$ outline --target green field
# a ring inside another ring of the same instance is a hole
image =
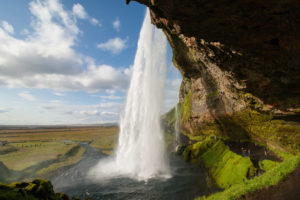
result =
[[[5,182],[16,181],[39,177],[43,177],[59,168],[79,162],[81,160],[85,150],[80,144],[80,142],[87,142],[93,147],[107,153],[112,152],[117,140],[118,127],[76,127],[74,128],[28,129],[18,129],[0,130],[0,141],[8,143],[3,146],[0,146],[0,171],[7,171],[7,174],[2,173],[0,176],[0,181]]]

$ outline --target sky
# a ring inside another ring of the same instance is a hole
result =
[[[117,123],[125,103],[140,30],[145,13],[145,6],[132,2],[127,6],[123,0],[7,0],[0,0],[0,125],[44,125]],[[168,63],[166,86],[165,101],[163,112],[169,111],[178,101],[178,95],[181,79],[179,72],[172,64],[172,55],[170,47],[168,47],[167,63]]]

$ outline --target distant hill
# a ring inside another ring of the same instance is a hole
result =
[[[62,125],[0,125],[0,130],[19,129],[51,129],[64,128],[68,128],[85,127],[111,127],[118,126],[118,124],[116,123],[106,123],[102,124],[80,124]]]

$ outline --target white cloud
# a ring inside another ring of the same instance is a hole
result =
[[[43,104],[39,106],[39,107],[41,111],[43,110],[47,111],[47,113],[51,112],[55,112],[65,116],[68,118],[74,118],[74,122],[78,123],[78,119],[81,119],[82,122],[87,123],[94,123],[98,121],[105,122],[117,122],[119,118],[119,114],[122,107],[123,107],[123,103],[111,102],[102,103],[98,104],[86,105],[76,105],[64,104],[66,103],[55,101],[57,102],[50,102],[47,104]]]
[[[8,21],[3,20],[2,22],[2,26],[4,29],[6,31],[11,34],[15,33],[14,32],[14,29],[12,25],[7,22]]]
[[[74,4],[72,10],[75,16],[81,19],[86,19],[88,18],[88,14],[86,12],[84,8],[81,4],[77,3],[78,4]]]
[[[61,97],[66,96],[66,94],[58,92],[54,92],[52,93],[56,96],[60,96]]]
[[[99,97],[102,99],[113,100],[118,100],[125,99],[123,98],[125,97],[121,96],[112,95],[104,96],[103,95]]]
[[[90,21],[91,24],[96,26],[96,25],[100,27],[103,25],[96,19],[95,18],[91,18]]]
[[[111,112],[101,112],[101,115],[104,116],[119,116],[119,113]]]
[[[36,88],[46,88],[58,91],[67,90],[80,90],[90,92],[109,89],[115,90],[127,88],[130,74],[127,73],[128,69],[115,69],[114,67],[106,65],[96,65],[94,59],[76,52],[73,47],[76,45],[77,38],[81,30],[77,27],[76,20],[71,12],[65,10],[59,0],[53,0],[37,1],[30,2],[29,7],[32,17],[31,25],[33,30],[24,40],[16,38],[10,35],[0,27],[0,86]],[[115,48],[120,49],[124,48],[125,44],[121,43]]]
[[[116,93],[116,91],[114,90],[108,89],[104,91],[107,92],[105,93],[112,95]]]
[[[1,107],[3,108],[0,107],[0,114],[3,113],[9,112],[14,109],[11,108],[5,108]]]
[[[119,32],[121,24],[119,19],[118,18],[113,22],[113,26],[117,32]]]
[[[100,27],[102,26],[99,21],[95,18],[89,16],[87,12],[86,12],[84,8],[81,4],[78,3],[73,5],[72,11],[74,15],[75,16],[80,19],[88,19],[92,25],[96,26],[96,25]]]
[[[33,95],[26,91],[24,92],[22,92],[18,94],[19,96],[28,101],[36,101],[37,100]]]
[[[29,35],[30,33],[31,32],[27,29],[23,29],[20,33],[20,34],[25,35]]]
[[[110,51],[115,54],[120,53],[123,49],[127,48],[127,39],[122,39],[118,37],[115,38],[111,39],[110,38],[107,42],[98,44],[97,47],[102,50],[106,51]]]

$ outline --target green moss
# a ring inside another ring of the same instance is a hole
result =
[[[219,141],[214,144],[215,145],[207,150],[201,157],[206,167],[210,169],[211,174],[220,188],[225,188],[229,187],[234,184],[241,182],[247,179],[247,176],[253,176],[256,170],[251,161],[249,157],[243,157],[238,155],[231,151],[228,146],[226,146],[223,142]]]
[[[186,96],[182,106],[180,110],[181,110],[182,115],[181,119],[181,123],[185,123],[191,116],[192,112],[191,103],[192,105],[192,100],[191,95],[192,97],[192,91],[190,90]]]
[[[35,180],[27,183],[28,182],[20,182],[8,184],[9,185],[0,184],[0,199],[18,200],[22,199],[29,200],[67,200],[69,199],[67,195],[63,194],[55,193],[53,190],[52,184],[49,181],[38,179]]]
[[[209,137],[202,141],[189,146],[186,148],[183,154],[185,160],[193,163],[197,163],[206,167],[209,171],[211,175],[214,179],[217,185],[221,188],[227,188],[234,184],[241,182],[249,177],[253,176],[256,170],[251,161],[249,157],[243,157],[233,152],[220,140],[214,140]]]
[[[232,187],[228,188],[221,192],[215,193],[207,197],[203,196],[204,197],[199,197],[198,200],[233,200],[239,198],[241,195],[252,192],[261,188],[266,187],[277,184],[280,180],[282,180],[285,176],[296,168],[300,163],[300,155],[296,155],[298,156],[287,156],[290,157],[286,159],[282,162],[277,164],[274,168],[270,169],[265,173],[262,175],[253,179],[247,180],[245,182],[241,182],[232,186]]]
[[[172,109],[167,112],[167,113],[163,115],[162,120],[165,121],[168,127],[174,126],[174,124],[176,120],[176,115],[175,110],[176,110],[174,106]]]
[[[274,168],[278,163],[270,160],[262,160],[264,161],[259,161],[259,165],[260,169],[265,170],[263,171],[268,171]]]
[[[216,122],[206,121],[202,121],[197,128],[193,127],[193,135],[185,130],[185,134],[192,139],[199,136],[217,135],[237,141],[259,141],[277,148],[282,151],[287,150],[292,153],[295,154],[300,151],[300,123],[294,121],[284,120],[284,118],[277,119],[270,113],[248,108],[231,115],[233,116],[222,117],[218,118]],[[184,111],[184,119],[190,116],[187,114],[191,112],[188,108],[188,106],[182,106],[188,110],[185,110]],[[187,102],[191,101],[187,97]]]

